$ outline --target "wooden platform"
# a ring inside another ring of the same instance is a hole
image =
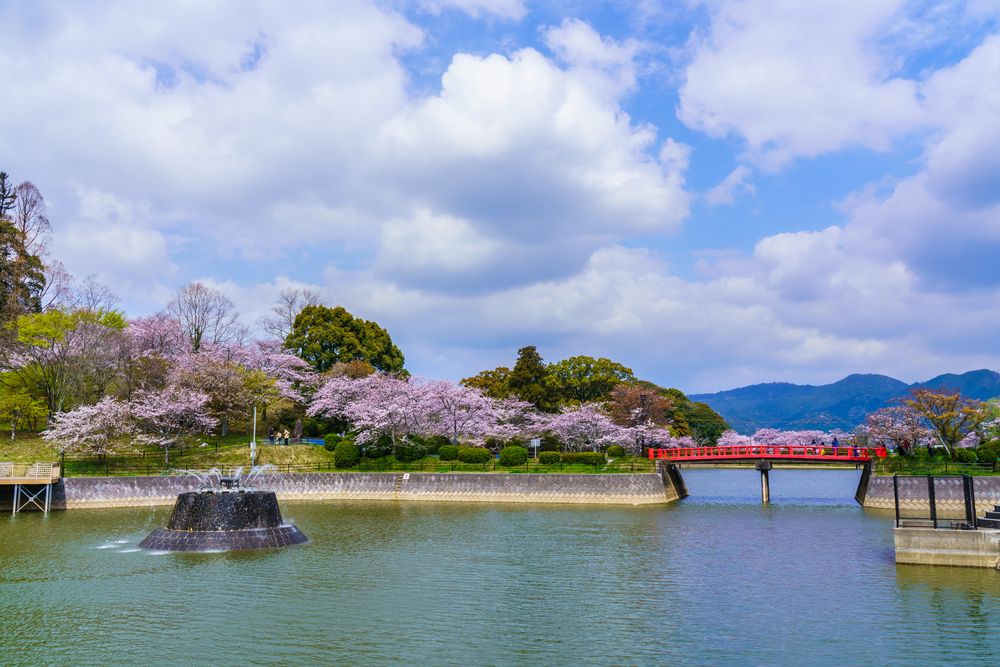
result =
[[[22,463],[0,462],[0,485],[26,485],[49,484],[57,482],[61,476],[60,465],[50,463]]]
[[[55,483],[59,481],[61,474],[60,466],[52,463],[22,463],[0,462],[0,486],[13,486],[12,515],[16,515],[19,511],[31,507],[35,508],[47,514],[51,508],[52,488]]]

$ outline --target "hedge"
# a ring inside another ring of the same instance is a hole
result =
[[[441,461],[453,461],[459,458],[459,446],[449,444],[440,446],[438,450],[438,454]]]
[[[525,447],[517,445],[508,445],[501,450],[499,456],[499,462],[501,466],[517,466],[524,465],[528,459],[528,452]]]
[[[484,448],[474,447],[464,447],[459,449],[458,460],[465,463],[487,463],[492,457],[490,451]]]
[[[610,445],[607,450],[607,457],[620,458],[625,456],[625,451],[623,447],[619,445]]]
[[[561,460],[561,454],[557,451],[541,451],[538,456],[539,462],[547,465],[559,463]]]
[[[335,451],[336,445],[341,442],[342,438],[339,434],[334,433],[330,433],[324,436],[324,448],[328,451]]]
[[[574,463],[592,465],[596,466],[606,464],[607,460],[604,454],[599,452],[564,452],[562,455],[562,462],[569,464]]]

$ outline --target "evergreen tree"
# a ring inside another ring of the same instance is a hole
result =
[[[292,330],[285,340],[285,347],[309,363],[319,372],[327,372],[337,363],[354,362],[366,362],[379,371],[390,373],[404,373],[404,356],[385,329],[374,322],[356,318],[343,307],[330,308],[322,305],[306,305],[295,318]]]
[[[557,407],[557,399],[549,372],[535,346],[526,346],[519,350],[517,360],[507,379],[507,385],[511,393],[522,400],[534,404],[540,411],[555,411]]]

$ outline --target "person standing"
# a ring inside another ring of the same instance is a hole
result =
[[[284,445],[289,445],[290,438],[290,434],[289,430],[285,427],[283,434],[284,441]]]
[[[268,431],[268,436],[270,446],[275,444],[275,429],[271,426]]]

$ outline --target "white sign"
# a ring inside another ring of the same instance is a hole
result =
[[[535,447],[539,447],[540,445],[540,438],[532,438],[530,441],[531,446]]]

